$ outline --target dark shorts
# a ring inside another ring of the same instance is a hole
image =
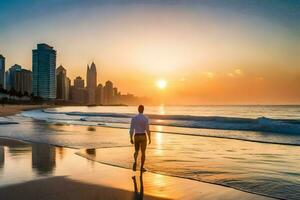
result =
[[[134,136],[135,152],[138,152],[140,147],[141,147],[141,151],[144,152],[145,152],[147,145],[147,139],[146,134],[138,135],[138,134]]]

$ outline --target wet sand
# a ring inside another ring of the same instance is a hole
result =
[[[247,193],[230,188],[191,180],[173,177],[147,172],[142,175],[138,172],[135,173],[130,170],[98,163],[77,155],[79,150],[59,147],[55,147],[50,145],[25,143],[6,139],[0,139],[1,153],[2,163],[0,167],[1,182],[0,193],[0,199],[8,199],[12,200],[17,199],[43,199],[47,200],[54,199],[90,199],[126,199],[198,199],[206,200],[215,199],[252,199],[272,199],[263,196]],[[11,179],[16,177],[20,178],[15,182],[3,181]],[[11,168],[12,174],[6,174]],[[24,170],[24,172],[18,174],[19,170]]]
[[[50,107],[46,105],[16,105],[6,104],[4,105],[0,105],[0,117],[6,117],[4,116],[14,115],[22,111],[30,110],[34,109]]]

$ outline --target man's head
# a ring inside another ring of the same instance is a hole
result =
[[[144,106],[143,105],[139,105],[138,107],[138,111],[139,113],[143,113],[144,111]]]

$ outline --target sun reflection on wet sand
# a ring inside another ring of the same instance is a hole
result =
[[[7,186],[0,188],[0,196],[3,194],[10,197],[15,197],[7,199],[32,199],[32,196],[55,197],[55,199],[69,199],[80,200],[83,195],[88,199],[97,197],[97,199],[144,199],[182,199],[198,199],[203,196],[209,199],[219,199],[226,193],[225,199],[246,199],[255,195],[250,194],[227,188],[184,179],[180,179],[172,177],[148,172],[143,174],[122,168],[99,164],[88,159],[100,160],[109,158],[114,159],[119,156],[119,160],[122,164],[125,155],[129,156],[130,148],[106,148],[107,152],[102,149],[95,149],[93,148],[81,150],[81,154],[89,160],[75,154],[77,150],[43,144],[34,144],[18,142],[14,142],[14,145],[3,144],[2,148],[3,152],[0,156],[2,163],[0,170],[1,186]],[[118,155],[113,151],[118,150]],[[199,193],[200,189],[205,193]],[[27,188],[25,193],[22,192]],[[19,185],[11,185],[17,183]],[[19,197],[22,193],[22,198]]]
[[[146,167],[150,171],[217,183],[227,184],[232,187],[247,189],[255,185],[255,189],[264,192],[272,187],[266,187],[267,184],[277,187],[283,184],[293,187],[293,193],[297,193],[298,182],[297,177],[299,173],[299,147],[283,145],[266,144],[218,138],[213,138],[194,136],[186,136],[177,134],[166,134],[162,132],[171,129],[178,129],[175,127],[153,126],[158,131],[152,133],[152,144],[148,146],[147,151]],[[45,161],[44,163],[54,164],[47,173],[37,174],[38,169],[32,169],[32,151],[31,146],[26,147],[10,148],[4,147],[4,166],[5,170],[0,170],[0,174],[6,174],[0,178],[5,182],[10,180],[14,177],[20,181],[27,179],[31,180],[37,177],[68,174],[70,172],[74,172],[80,167],[86,171],[90,170],[97,164],[90,160],[94,160],[104,163],[131,169],[133,158],[133,146],[129,144],[129,139],[128,130],[99,127],[94,127],[95,131],[88,131],[86,126],[47,124],[43,122],[34,123],[28,122],[17,126],[13,126],[12,136],[19,132],[21,137],[30,136],[34,140],[82,148],[87,146],[89,150],[83,150],[83,154],[91,159],[81,162],[79,158],[69,155],[75,152],[69,149],[63,150],[56,147],[55,161]],[[30,166],[19,170],[14,166]],[[2,133],[10,131],[3,126]],[[50,149],[48,155],[49,160],[53,154]],[[18,156],[18,152],[23,152],[22,158]],[[279,190],[275,191],[271,190],[272,194],[281,191]],[[37,156],[43,156],[42,152]],[[132,181],[130,176],[130,183],[132,186]],[[7,173],[11,173],[9,177]]]

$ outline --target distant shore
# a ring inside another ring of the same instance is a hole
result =
[[[5,105],[0,105],[0,117],[5,117],[7,116],[14,115],[22,111],[30,110],[35,109],[51,107],[50,105],[41,105],[43,104],[35,105],[19,105],[7,104],[3,104]]]

